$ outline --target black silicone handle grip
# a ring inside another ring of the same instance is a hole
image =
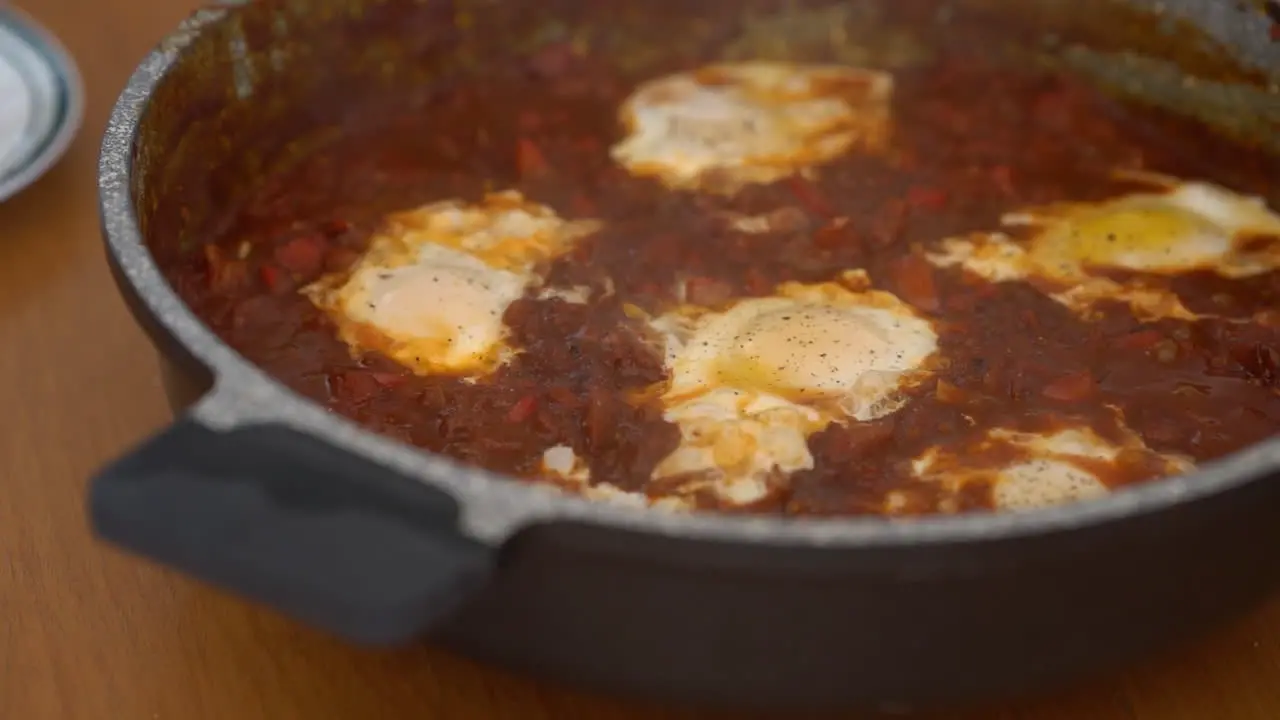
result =
[[[185,418],[108,467],[92,480],[89,505],[94,530],[102,537],[129,550],[265,604],[299,620],[362,644],[389,645],[414,640],[486,582],[493,566],[494,550],[464,536],[457,528],[458,506],[449,495],[305,434],[274,424],[217,431]]]

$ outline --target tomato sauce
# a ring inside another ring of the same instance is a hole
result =
[[[649,475],[679,437],[657,404],[635,401],[637,393],[664,378],[661,362],[633,331],[624,307],[664,308],[681,296],[698,305],[769,294],[780,281],[827,281],[846,268],[866,268],[875,286],[893,293],[935,319],[945,364],[900,411],[878,421],[833,425],[809,438],[816,468],[794,475],[784,489],[745,511],[796,514],[879,513],[890,491],[906,498],[902,513],[940,512],[942,489],[910,477],[906,464],[924,449],[972,439],[976,427],[1052,428],[1064,418],[1084,419],[1105,437],[1116,433],[1109,406],[1153,449],[1206,461],[1263,440],[1280,429],[1280,323],[1217,320],[1140,322],[1120,303],[1102,305],[1098,319],[1085,322],[1027,282],[991,284],[923,262],[917,247],[957,233],[997,229],[1001,213],[1034,203],[1102,198],[1118,192],[1108,177],[1116,168],[1145,168],[1264,195],[1280,164],[1250,148],[1230,144],[1195,124],[1124,104],[1066,74],[985,58],[972,49],[994,41],[982,24],[957,18],[944,29],[919,31],[930,58],[894,71],[894,151],[888,158],[851,153],[806,177],[747,187],[731,197],[666,190],[655,181],[631,177],[611,161],[607,149],[621,137],[615,111],[636,82],[672,69],[669,62],[622,63],[614,48],[553,43],[525,56],[494,60],[482,79],[441,83],[424,106],[371,110],[355,130],[269,178],[244,204],[231,208],[219,231],[167,272],[181,295],[227,343],[301,394],[381,434],[493,470],[533,480],[546,447],[568,444],[589,462],[592,477],[628,490],[662,494]],[[418,376],[377,354],[353,355],[328,320],[297,289],[323,275],[352,265],[387,212],[512,187],[568,218],[599,218],[605,228],[549,268],[549,283],[613,289],[585,305],[525,297],[505,314],[518,357],[481,382]],[[1201,272],[1177,278],[1171,284],[1190,309],[1243,319],[1278,306],[1280,273],[1229,281]],[[726,213],[770,214],[770,232],[747,234],[728,227]],[[989,488],[970,487],[946,507],[963,511],[991,508]],[[1133,466],[1106,478],[1112,486],[1152,479],[1148,469]],[[702,51],[708,63],[743,49],[729,38]],[[831,60],[830,52],[798,50],[805,60]],[[921,3],[902,3],[902,14],[920,13]]]

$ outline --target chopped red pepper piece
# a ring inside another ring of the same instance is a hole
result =
[[[906,200],[908,205],[928,209],[942,209],[948,202],[948,194],[941,189],[919,186],[909,188]]]
[[[546,46],[533,53],[529,59],[529,65],[533,71],[546,78],[553,78],[565,74],[570,68],[575,58],[573,46],[567,42],[557,42]]]
[[[548,389],[549,398],[558,404],[573,406],[578,404],[578,400],[572,390],[563,386],[554,386]]]
[[[833,207],[814,185],[799,175],[792,175],[788,181],[788,187],[803,207],[811,213],[824,217],[832,217],[835,213]]]
[[[211,244],[207,244],[202,247],[203,254],[208,269],[211,274],[221,265],[225,262],[223,251],[219,246]]]
[[[869,230],[869,239],[872,245],[879,248],[887,247],[897,241],[904,231],[907,219],[907,206],[904,201],[897,199],[890,199],[884,205],[882,213],[874,219]]]
[[[403,384],[407,378],[403,374],[392,372],[379,372],[375,371],[370,373],[370,377],[379,385],[383,387],[394,387]]]
[[[1082,400],[1090,396],[1094,392],[1095,382],[1093,377],[1087,370],[1062,376],[1048,383],[1041,391],[1042,395],[1050,399],[1071,402]]]
[[[325,252],[327,244],[324,239],[316,236],[300,236],[292,239],[277,247],[273,254],[274,259],[281,267],[295,275],[304,278],[310,278],[323,268]]]
[[[826,223],[815,232],[813,238],[814,246],[821,249],[834,249],[847,246],[857,245],[858,239],[853,229],[846,218],[836,218]]]
[[[925,259],[915,255],[908,255],[894,261],[890,269],[890,274],[901,297],[910,304],[927,312],[936,312],[941,306],[933,268]]]
[[[1269,346],[1258,343],[1236,343],[1230,349],[1231,355],[1244,371],[1247,376],[1272,388],[1280,378],[1280,352]]]
[[[330,381],[335,394],[344,400],[353,403],[362,403],[367,401],[380,391],[380,386],[369,373],[362,371],[347,371],[339,374]]]
[[[522,398],[513,405],[507,414],[507,420],[510,422],[523,422],[530,418],[536,409],[537,405],[537,400],[535,395],[530,395]]]
[[[570,200],[570,206],[577,215],[584,217],[588,217],[592,216],[598,211],[595,202],[585,195],[581,193],[575,193]]]
[[[335,218],[329,220],[322,224],[321,231],[331,237],[343,234],[349,231],[352,228],[351,223],[343,219]]]
[[[526,138],[517,139],[516,154],[517,170],[522,177],[535,177],[545,174],[549,169],[549,165],[540,148],[530,140]]]
[[[935,395],[939,401],[950,404],[954,404],[964,402],[968,397],[967,393],[954,384],[940,379],[937,383],[935,391]]]
[[[326,254],[324,266],[325,270],[332,272],[337,272],[346,270],[356,263],[359,259],[360,255],[356,251],[345,248],[338,247],[332,249]]]
[[[592,388],[587,399],[585,422],[584,428],[586,432],[589,447],[593,449],[604,449],[613,437],[615,414],[608,400],[609,396],[608,391],[598,388]]]
[[[227,258],[222,248],[215,245],[205,245],[203,249],[207,266],[209,289],[218,294],[230,293],[243,285],[248,278],[248,268],[245,262],[233,259]]]
[[[1069,88],[1063,87],[1043,92],[1033,103],[1032,110],[1036,122],[1052,127],[1062,127],[1067,121],[1073,99],[1073,94]]]
[[[543,123],[543,116],[536,112],[529,110],[521,110],[517,117],[517,125],[520,130],[524,132],[531,132],[540,129]]]
[[[752,268],[747,271],[745,279],[745,285],[748,292],[753,295],[763,295],[772,291],[772,285],[768,279],[758,270]]]
[[[701,306],[712,306],[727,301],[732,295],[732,289],[727,283],[713,278],[701,277],[694,277],[687,280],[685,284],[685,300],[689,303]]]
[[[286,274],[277,266],[270,264],[263,264],[260,268],[259,273],[263,282],[272,293],[279,293],[283,292],[289,288],[289,283]]]
[[[1011,168],[1004,165],[998,165],[989,170],[992,180],[1001,193],[1007,196],[1013,196],[1015,191],[1013,185]]]
[[[1148,349],[1154,345],[1162,339],[1162,335],[1158,332],[1154,330],[1144,330],[1131,333],[1118,339],[1115,343],[1116,346],[1127,349],[1144,350]]]

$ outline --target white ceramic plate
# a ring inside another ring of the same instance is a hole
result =
[[[23,13],[0,2],[0,201],[6,200],[28,186],[50,169],[64,154],[80,127],[83,117],[83,85],[77,66],[59,41]]]

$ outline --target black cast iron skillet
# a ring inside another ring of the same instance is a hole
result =
[[[507,480],[376,436],[286,390],[219,341],[179,300],[158,267],[265,167],[296,151],[299,126],[336,120],[345,94],[404,87],[473,66],[526,40],[547,17],[572,25],[575,2],[525,3],[499,27],[491,1],[309,0],[208,9],[190,18],[142,62],[118,101],[106,132],[100,164],[101,203],[109,260],[125,299],[164,357],[177,421],[92,480],[91,520],[100,535],[121,546],[359,643],[394,644],[426,637],[494,663],[612,691],[707,704],[797,709],[853,705],[900,708],[1027,692],[1108,668],[1244,610],[1269,594],[1280,574],[1280,442],[1269,441],[1183,477],[1145,485],[1093,502],[1031,513],[930,518],[911,522],[676,515],[606,506]],[[1167,24],[1091,1],[1038,0],[1007,5],[1047,27],[1104,27],[1108,43],[1132,42],[1149,57],[1176,43],[1184,65],[1220,76],[1232,55],[1254,66],[1280,68],[1263,16],[1224,0],[1165,0],[1163,18],[1190,17],[1230,52],[1186,40],[1160,41]],[[1263,118],[1278,98],[1259,89],[1257,109],[1237,108],[1236,118]],[[695,16],[702,4],[681,3],[670,11]],[[455,28],[459,11],[474,18],[468,31]]]

